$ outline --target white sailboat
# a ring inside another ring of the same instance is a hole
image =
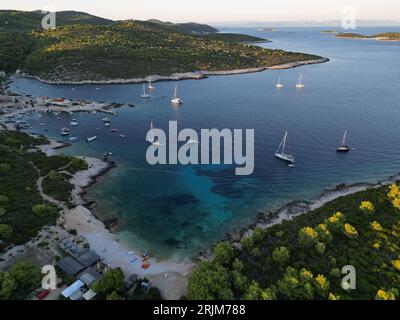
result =
[[[147,141],[152,144],[156,146],[162,146],[162,145],[159,141],[155,140],[155,138],[152,133],[151,130],[154,129],[153,122],[151,122],[150,129],[150,131]]]
[[[146,98],[144,99],[149,98],[152,96],[147,92],[146,86],[147,85],[143,84],[142,92],[141,94],[141,98]]]
[[[150,79],[149,78],[147,88],[150,90],[154,90],[155,88],[152,84]]]
[[[337,152],[340,153],[346,153],[350,151],[350,147],[348,146],[346,142],[347,136],[347,129],[344,133],[344,135],[341,142],[340,146],[337,148]]]
[[[281,79],[279,76],[278,81],[276,85],[277,88],[282,88],[285,86],[281,83]]]
[[[276,151],[275,155],[277,158],[290,163],[291,164],[293,164],[295,161],[294,155],[286,154],[285,151],[287,140],[288,132],[286,132],[277,150]]]
[[[152,144],[154,143],[154,137],[151,131],[154,127],[153,124],[153,122],[151,122],[150,127],[150,132],[148,136],[148,140],[147,141]]]
[[[175,85],[175,87],[173,97],[171,101],[174,104],[182,104],[183,102],[183,101],[179,96],[178,98],[177,88],[178,90],[178,85]]]
[[[302,81],[302,75],[301,73],[298,81],[296,84],[296,88],[304,88],[305,86],[305,85]]]
[[[62,135],[64,136],[69,135],[70,131],[70,129],[68,128],[62,128],[61,132],[61,136]]]
[[[86,142],[90,142],[93,141],[97,139],[97,136],[94,136],[86,138]]]

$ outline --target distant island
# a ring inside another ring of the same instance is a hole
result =
[[[354,33],[340,33],[335,36],[336,38],[355,39],[369,39],[385,41],[400,41],[400,32],[384,32],[386,33],[381,33],[373,35],[367,36],[369,35],[365,35]]]
[[[258,31],[276,31],[276,29],[272,28],[259,28]]]
[[[320,32],[323,34],[339,34],[339,32],[335,30],[325,30]]]
[[[61,83],[62,82],[78,83],[84,81],[109,81],[133,79],[142,79],[151,75],[166,77],[176,74],[183,75],[178,77],[191,78],[186,73],[206,72],[192,77],[202,77],[207,73],[235,73],[256,71],[281,65],[295,66],[307,63],[320,63],[328,60],[321,57],[307,54],[268,49],[250,45],[252,43],[265,42],[269,40],[246,35],[227,33],[219,33],[217,29],[207,25],[192,23],[177,24],[156,20],[140,21],[136,20],[114,21],[96,17],[85,13],[69,11],[57,13],[57,30],[43,30],[39,28],[43,12],[0,11],[0,41],[2,45],[0,49],[0,69],[10,73],[18,70],[44,81]]]

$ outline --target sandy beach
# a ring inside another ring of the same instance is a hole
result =
[[[149,279],[154,286],[158,287],[165,299],[178,299],[185,294],[188,276],[195,266],[195,262],[189,261],[178,262],[167,260],[160,261],[150,256],[150,268],[146,269],[141,268],[142,262],[141,252],[136,249],[134,244],[130,245],[123,243],[117,234],[110,232],[106,227],[103,222],[96,218],[89,209],[85,207],[85,201],[82,196],[86,189],[96,182],[96,178],[104,174],[110,169],[111,163],[88,157],[80,157],[88,163],[88,170],[78,172],[71,177],[70,182],[75,186],[72,195],[73,203],[77,205],[74,209],[63,208],[57,226],[44,227],[40,235],[25,245],[13,247],[1,256],[4,260],[0,262],[0,269],[4,269],[15,261],[25,258],[37,259],[38,263],[48,263],[60,254],[57,244],[64,239],[72,239],[86,243],[102,257],[105,263],[113,267],[120,267],[128,278],[132,273]],[[399,179],[399,174],[377,183],[362,183],[350,185],[340,185],[333,189],[324,191],[320,196],[311,201],[294,201],[274,210],[261,209],[262,214],[247,226],[241,226],[229,234],[228,238],[235,246],[239,246],[240,239],[245,235],[250,234],[256,225],[266,228],[320,207],[334,199],[370,188],[389,184]],[[50,109],[38,100],[31,98],[17,96],[19,102],[5,101],[7,114],[0,115],[0,122],[10,130],[15,130],[15,125],[4,122],[9,118],[30,110],[44,111]],[[55,106],[53,110],[71,112],[98,110],[108,110],[104,104],[94,103],[88,103],[82,106],[74,106],[66,107]],[[53,140],[47,145],[40,146],[41,150],[48,155],[55,155],[55,149],[64,145]],[[309,61],[271,67],[272,68],[287,68],[314,62]],[[49,245],[44,248],[39,248],[37,244],[45,238]],[[77,230],[77,236],[71,235],[67,230]],[[211,258],[211,253],[204,258]],[[326,61],[321,61],[313,63],[321,63]]]
[[[132,248],[119,241],[118,235],[109,231],[104,224],[93,215],[90,210],[83,206],[86,202],[81,196],[89,186],[96,182],[96,178],[103,175],[115,165],[111,162],[103,161],[97,158],[85,157],[77,157],[84,160],[88,166],[88,170],[76,172],[69,181],[74,187],[71,195],[75,208],[69,209],[62,203],[42,193],[42,197],[60,207],[60,215],[56,226],[45,226],[34,239],[22,245],[11,247],[0,256],[0,270],[6,269],[17,261],[26,260],[32,261],[39,265],[54,264],[57,258],[63,255],[58,245],[62,240],[68,239],[77,243],[86,243],[101,256],[104,262],[114,268],[120,267],[124,272],[126,277],[134,273],[141,277],[147,277],[153,285],[160,289],[161,293],[165,299],[178,299],[185,294],[187,283],[187,277],[194,265],[192,262],[177,262],[165,260],[158,261],[150,256],[150,266],[147,270],[142,268],[142,252],[133,252]],[[95,110],[109,112],[106,105],[97,103],[89,103],[82,106],[56,106],[46,107],[41,100],[20,96],[14,96],[0,101],[0,111],[5,110],[6,114],[0,115],[0,125],[7,130],[16,130],[16,124],[7,121],[27,112],[47,110],[69,112],[91,111]],[[39,146],[39,150],[49,156],[56,154],[56,149],[63,148],[65,144],[50,139],[48,144]],[[72,235],[68,230],[76,230],[78,235]],[[43,193],[40,185],[38,190]],[[37,184],[41,184],[41,177]],[[46,245],[40,245],[45,241]]]

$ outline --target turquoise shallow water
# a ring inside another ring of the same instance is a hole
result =
[[[118,116],[112,118],[112,126],[128,136],[123,140],[102,126],[102,114],[61,115],[61,121],[50,115],[40,118],[35,115],[29,120],[34,132],[43,133],[40,123],[45,121],[49,136],[60,139],[59,130],[75,117],[81,124],[72,131],[80,140],[62,151],[72,154],[98,156],[105,151],[111,151],[119,166],[110,172],[101,182],[90,189],[89,196],[96,199],[98,210],[105,215],[119,215],[125,223],[121,232],[123,238],[137,248],[147,248],[160,257],[190,257],[225,236],[231,227],[244,223],[255,216],[257,210],[262,207],[275,207],[296,199],[309,199],[316,196],[324,189],[343,183],[378,180],[400,171],[400,142],[398,138],[400,125],[400,43],[334,39],[331,35],[321,34],[318,28],[288,28],[273,32],[260,32],[255,29],[241,29],[231,30],[266,37],[274,41],[264,46],[317,54],[332,59],[329,63],[292,69],[231,76],[212,77],[199,81],[180,81],[179,89],[186,104],[174,109],[169,102],[174,82],[157,82],[152,100],[146,101],[140,100],[141,85],[57,86],[41,84],[34,80],[18,79],[11,86],[15,92],[28,92],[35,96],[83,98],[136,104],[135,108],[124,107],[118,110]],[[255,173],[248,177],[236,177],[231,166],[149,166],[145,160],[146,145],[145,136],[151,120],[157,127],[167,129],[169,120],[177,120],[180,129],[188,127],[198,130],[202,128],[255,128]],[[291,151],[296,157],[296,168],[292,169],[272,156],[286,130],[288,130]],[[335,150],[346,128],[348,132],[349,143],[356,149],[348,155],[336,154]],[[307,88],[297,91],[294,86],[301,72]],[[375,28],[357,30],[367,34],[392,30]],[[94,142],[86,145],[83,138],[97,134],[100,138]],[[286,86],[283,90],[277,90],[275,86],[278,76]]]

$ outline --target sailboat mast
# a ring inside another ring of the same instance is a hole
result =
[[[345,146],[346,142],[347,134],[347,129],[344,134],[342,142],[342,146]]]
[[[286,143],[287,135],[289,133],[286,132],[283,140],[282,155],[286,154],[284,152]]]

